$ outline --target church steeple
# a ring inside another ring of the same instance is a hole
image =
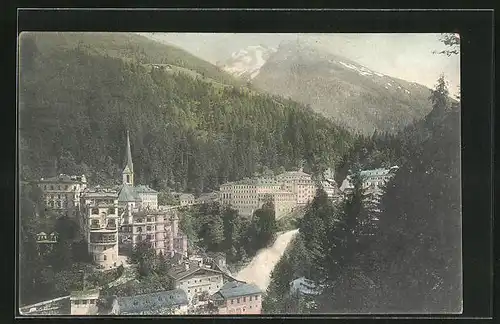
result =
[[[123,171],[122,172],[122,182],[123,184],[134,185],[134,176],[132,159],[131,152],[129,135],[129,131],[127,129],[127,144],[125,158],[125,166]]]

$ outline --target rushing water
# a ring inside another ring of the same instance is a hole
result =
[[[279,235],[272,246],[260,250],[248,265],[239,272],[236,276],[237,279],[250,283],[254,283],[255,284],[265,291],[269,285],[271,273],[275,266],[282,256],[286,248],[293,238],[298,232],[298,228]]]

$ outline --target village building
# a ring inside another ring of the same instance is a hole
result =
[[[90,289],[92,290],[77,291],[71,292],[70,300],[71,306],[71,315],[98,315],[98,309],[99,289]]]
[[[62,215],[73,217],[77,216],[80,202],[80,194],[87,186],[87,182],[85,175],[77,176],[69,176],[61,173],[59,176],[48,178],[41,178],[38,183],[38,187],[43,191],[43,197],[46,207]]]
[[[370,170],[364,170],[360,172],[360,176],[362,177],[363,181],[363,188],[376,196],[380,195],[383,191],[383,188],[387,183],[394,175],[397,170],[398,170],[398,166],[394,166],[387,169],[381,168]],[[348,175],[343,182],[340,188],[341,191],[345,193],[348,192],[354,188],[350,174]]]
[[[112,309],[109,315],[180,315],[187,314],[189,304],[188,301],[187,294],[181,289],[174,289],[176,290],[163,291],[126,297],[114,297],[112,304]]]
[[[180,260],[179,264],[172,266],[168,273],[172,286],[177,289],[181,289],[186,292],[189,302],[194,302],[204,295],[209,296],[218,291],[223,285],[223,278],[224,274],[221,271],[213,269],[208,265],[204,265],[201,260]]]
[[[187,237],[181,233],[178,228],[178,223],[179,219],[175,210],[160,210],[158,206],[158,192],[145,185],[134,186],[134,170],[131,153],[129,134],[127,133],[127,143],[125,159],[126,163],[122,175],[122,184],[118,189],[118,200],[120,216],[120,236],[119,241],[120,249],[125,252],[129,252],[140,242],[147,241],[156,252],[168,255],[175,253],[179,253],[183,255],[187,254]]]
[[[124,216],[120,229],[120,249],[124,251],[131,251],[134,246],[141,242],[147,242],[155,250],[157,254],[161,253],[164,255],[172,255],[175,253],[186,256],[188,244],[186,236],[179,231],[179,219],[177,211],[173,209],[167,210],[162,210],[136,209],[128,216]]]
[[[318,295],[320,294],[322,290],[311,280],[304,277],[301,277],[294,280],[290,283],[290,293],[293,295],[306,295],[313,296]]]
[[[199,204],[210,203],[217,202],[219,197],[218,192],[211,192],[209,193],[203,193],[196,199],[196,203]]]
[[[189,206],[195,204],[196,200],[194,196],[195,195],[184,193],[186,194],[181,194],[179,197],[179,202],[181,206]]]
[[[115,189],[96,187],[91,189],[87,188],[82,195],[82,203],[81,224],[85,234],[88,245],[88,250],[98,268],[106,270],[114,268],[120,265],[118,261],[118,195]]]
[[[285,189],[294,193],[296,197],[296,201],[297,205],[305,205],[311,201],[315,197],[317,188],[316,184],[312,178],[311,175],[304,172],[300,169],[299,171],[291,171],[285,172],[276,176],[277,181],[281,182],[284,186]]]
[[[310,175],[301,171],[291,171],[280,174],[274,178],[268,178],[268,177],[245,179],[238,181],[226,183],[220,186],[219,199],[222,204],[230,205],[239,212],[240,215],[249,216],[253,214],[255,210],[260,209],[265,202],[269,200],[273,202],[275,210],[275,215],[277,219],[293,211],[297,206],[303,206],[312,200],[315,196],[317,187]]]
[[[224,284],[221,289],[214,294],[210,296],[210,301],[217,309],[219,314],[229,315],[238,314],[261,314],[262,302],[262,291],[254,284],[250,284],[238,281],[235,281]]]

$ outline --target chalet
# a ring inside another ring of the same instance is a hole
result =
[[[218,314],[261,314],[261,302],[262,291],[254,284],[245,283],[245,282],[234,281],[224,284],[218,292],[210,296],[210,301],[218,310]]]

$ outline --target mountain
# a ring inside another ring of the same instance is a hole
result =
[[[355,62],[312,46],[294,42],[283,42],[274,50],[265,51],[258,46],[256,50],[245,49],[233,55],[239,59],[230,58],[224,66],[224,70],[236,76],[251,76],[251,83],[255,88],[309,105],[313,110],[350,128],[370,135],[374,130],[396,132],[414,120],[422,118],[432,109],[428,99],[430,91],[427,87],[414,83],[391,77],[369,69]],[[259,62],[252,65],[245,62]],[[261,56],[262,60],[254,59]]]
[[[217,189],[221,183],[251,176],[266,169],[296,168],[303,163],[312,170],[318,166],[329,166],[349,149],[351,135],[343,128],[299,103],[267,94],[262,94],[237,85],[233,78],[209,63],[192,56],[182,50],[131,34],[108,34],[27,33],[20,36],[19,114],[20,118],[20,164],[22,178],[29,180],[61,173],[72,174],[87,174],[91,182],[105,184],[118,180],[124,161],[125,134],[129,129],[136,177],[138,183],[149,184],[160,190],[170,188],[179,191],[198,192]]]
[[[217,64],[225,71],[244,80],[248,81],[256,77],[259,73],[261,68],[275,51],[276,53],[276,49],[261,45],[257,45],[255,46],[249,46],[236,52],[232,53],[231,57],[223,63]]]

